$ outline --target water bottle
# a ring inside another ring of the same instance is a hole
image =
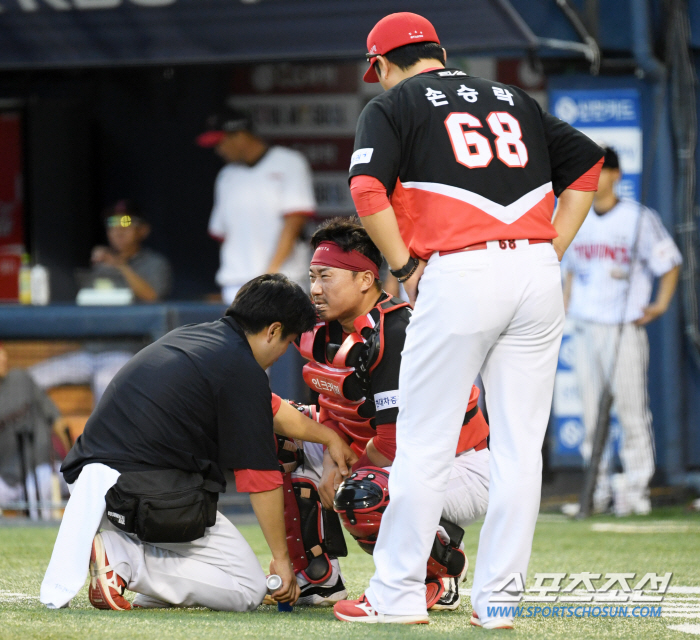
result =
[[[275,574],[270,574],[267,578],[266,582],[268,591],[271,594],[282,586],[283,581],[282,581],[281,577]],[[289,612],[293,610],[293,606],[288,603],[284,602],[278,602],[278,612]]]
[[[19,271],[19,302],[26,305],[31,304],[31,268],[29,262],[29,254],[23,254],[21,258],[21,265]]]
[[[48,268],[38,264],[31,268],[30,277],[31,305],[48,305],[50,297],[49,278]]]

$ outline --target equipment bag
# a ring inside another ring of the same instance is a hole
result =
[[[204,536],[206,527],[215,525],[218,493],[225,488],[218,483],[204,478],[201,474],[174,470],[151,470],[123,473],[105,495],[107,519],[119,530],[135,534],[142,542],[159,543],[170,543],[189,542]]]

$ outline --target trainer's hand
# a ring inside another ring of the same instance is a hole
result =
[[[404,288],[409,298],[409,301],[412,306],[415,306],[416,301],[419,291],[419,282],[427,264],[426,260],[419,259],[419,263],[415,271],[408,280],[403,283]]]
[[[359,458],[352,449],[334,432],[327,445],[327,451],[333,461],[336,465],[341,476],[346,477],[350,472],[351,467]]]
[[[324,451],[323,469],[322,474],[318,489],[321,501],[324,508],[333,510],[333,503],[336,491],[344,479],[337,466],[330,456],[328,450]]]
[[[299,597],[300,591],[289,557],[284,558],[273,559],[270,564],[270,574],[278,574],[282,580],[282,586],[270,595],[276,602],[287,602],[293,605]]]

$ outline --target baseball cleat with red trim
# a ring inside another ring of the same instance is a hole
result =
[[[429,624],[428,615],[397,615],[383,614],[375,610],[370,603],[364,594],[359,600],[343,600],[334,605],[334,614],[336,618],[342,621],[352,622],[369,623],[424,624]]]
[[[503,618],[496,618],[483,622],[479,618],[476,612],[473,611],[471,616],[470,623],[471,625],[489,630],[502,629],[513,629],[513,621]]]
[[[90,559],[90,574],[91,578],[88,593],[91,604],[97,609],[110,609],[119,611],[132,609],[131,603],[123,596],[127,584],[114,570],[109,563],[101,534],[97,533],[93,541]]]

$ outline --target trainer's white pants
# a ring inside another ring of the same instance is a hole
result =
[[[647,391],[647,377],[649,350],[647,334],[645,328],[625,323],[620,337],[616,363],[615,350],[619,332],[619,326],[577,320],[575,324],[576,368],[579,389],[583,405],[583,414],[586,433],[581,449],[582,456],[586,462],[590,461],[602,390],[605,382],[611,382],[617,413],[622,429],[620,456],[624,471],[624,491],[615,494],[615,509],[617,514],[624,515],[648,499],[648,485],[654,472],[654,452],[652,428],[652,419]],[[602,457],[594,500],[595,507],[602,508],[606,506],[612,494],[611,479],[611,458],[609,451]]]
[[[71,489],[71,494],[41,589],[41,602],[52,608],[60,608],[70,601],[83,585],[88,568],[92,540],[98,529],[102,529],[108,559],[111,565],[125,581],[128,589],[177,606],[202,606],[217,610],[246,611],[255,609],[262,601],[266,592],[266,577],[252,549],[233,524],[219,512],[214,526],[207,529],[203,537],[188,543],[158,544],[142,543],[136,536],[118,531],[105,517],[105,494],[116,482],[120,473],[102,464],[85,465]]]
[[[472,450],[462,453],[455,458],[452,468],[446,494],[442,517],[462,527],[466,527],[485,514],[488,502],[489,449],[483,449],[479,452]],[[323,446],[316,443],[304,442],[305,464],[293,472],[292,476],[312,480],[318,487],[322,473]],[[392,466],[384,468],[391,473]]]
[[[201,606],[224,611],[252,611],[260,605],[266,593],[266,577],[252,549],[234,525],[219,512],[215,525],[207,529],[203,537],[188,543],[143,543],[134,536],[116,530],[105,517],[102,534],[110,564],[125,581],[129,590],[178,606]]]
[[[486,250],[431,257],[420,282],[420,294],[407,332],[400,374],[400,407],[397,426],[397,455],[389,478],[390,503],[384,515],[374,555],[376,572],[365,595],[380,613],[399,615],[425,614],[426,563],[445,500],[463,415],[474,379],[481,370],[491,427],[489,505],[480,537],[471,601],[480,618],[487,619],[487,604],[495,587],[512,573],[526,574],[540,500],[541,480],[541,449],[550,410],[555,372],[564,319],[559,262],[551,244],[528,245],[527,241],[517,241],[517,248],[501,250],[496,242]]]

